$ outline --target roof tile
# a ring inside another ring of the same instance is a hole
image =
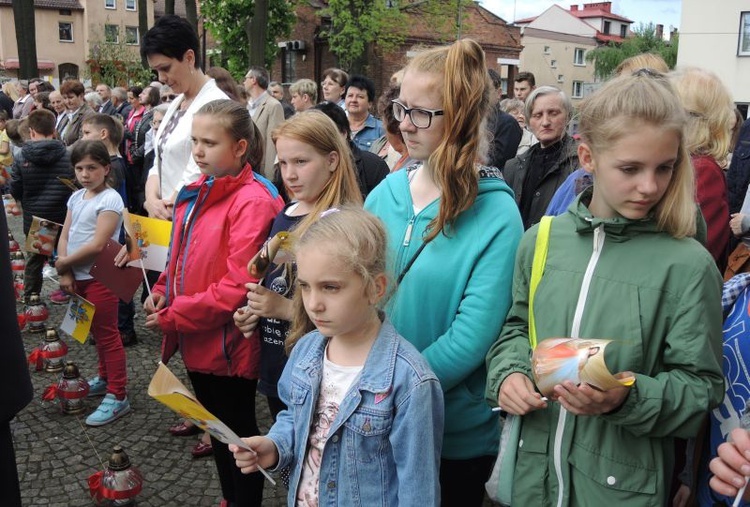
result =
[[[34,0],[34,4],[36,8],[45,9],[57,9],[80,10],[85,10],[78,0]],[[6,5],[11,6],[14,0],[0,0],[0,6]]]

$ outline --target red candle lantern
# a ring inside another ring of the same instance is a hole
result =
[[[136,496],[141,492],[144,480],[142,474],[136,467],[132,466],[129,458],[120,445],[114,447],[106,469],[89,476],[89,487],[92,498],[98,507],[113,507],[132,506],[136,505]]]
[[[31,294],[28,301],[26,303],[26,308],[25,313],[30,332],[35,333],[44,332],[46,328],[46,322],[49,316],[49,312],[46,305],[42,301],[39,294]]]
[[[10,254],[11,262],[11,267],[14,277],[23,277],[25,269],[26,263],[25,258],[22,252],[17,251]]]
[[[33,350],[28,358],[29,362],[36,365],[36,371],[44,370],[50,373],[57,373],[63,370],[65,357],[68,350],[67,344],[60,339],[55,329],[48,328],[44,339],[41,345]]]
[[[78,367],[75,363],[68,361],[65,365],[62,375],[57,385],[52,385],[45,389],[42,398],[48,402],[58,398],[63,413],[68,414],[78,414],[84,411],[86,407],[84,401],[89,392],[89,384],[87,380],[80,375]]]

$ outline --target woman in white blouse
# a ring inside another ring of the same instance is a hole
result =
[[[141,46],[141,54],[147,58],[150,67],[158,73],[159,81],[168,85],[179,94],[171,104],[154,139],[155,161],[148,177],[145,189],[146,199],[144,206],[151,217],[171,220],[174,200],[182,187],[198,179],[200,171],[192,156],[191,132],[193,115],[201,106],[213,100],[229,98],[216,85],[214,80],[204,74],[200,67],[200,55],[198,38],[190,23],[176,16],[162,16],[144,36]]]

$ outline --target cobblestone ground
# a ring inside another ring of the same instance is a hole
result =
[[[215,506],[222,500],[218,478],[212,457],[193,459],[190,452],[198,437],[172,437],[166,429],[179,420],[174,413],[147,395],[147,386],[156,368],[159,355],[160,337],[143,327],[144,315],[139,307],[136,316],[136,325],[139,343],[126,349],[129,381],[128,385],[131,413],[113,423],[97,428],[85,427],[84,418],[96,408],[101,398],[88,399],[86,413],[76,416],[62,414],[57,403],[41,402],[41,394],[45,387],[58,381],[59,374],[31,371],[34,388],[34,399],[11,424],[14,437],[23,505],[28,506],[68,507],[93,505],[88,492],[87,478],[93,473],[102,469],[101,461],[106,462],[114,445],[121,445],[146,478],[143,490],[138,499],[138,506]],[[97,356],[95,347],[88,343],[82,345],[73,339],[64,337],[69,348],[68,359],[76,362],[82,374],[89,379],[96,374]],[[264,504],[272,507],[285,505],[286,489],[266,483]],[[261,432],[267,432],[271,420],[264,397],[258,397],[257,413]],[[48,325],[57,327],[62,321],[65,306],[49,304],[50,314]],[[41,342],[43,335],[23,331],[23,338],[27,354]],[[17,240],[23,245],[21,217],[8,217],[10,229]],[[189,386],[179,355],[169,362],[171,370]],[[57,288],[52,281],[44,281],[43,299],[48,302],[47,295]]]

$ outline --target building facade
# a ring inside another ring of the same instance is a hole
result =
[[[750,100],[750,34],[750,3],[746,0],[724,0],[712,3],[709,9],[702,0],[683,0],[677,66],[697,66],[715,72],[729,88],[738,107],[747,119]]]
[[[520,58],[520,70],[532,72],[535,76],[537,86],[545,85],[556,86],[569,95],[575,105],[592,89],[595,81],[594,64],[586,61],[586,54],[597,47],[611,41],[622,42],[629,32],[632,21],[611,12],[611,2],[597,2],[580,6],[574,5],[567,10],[557,5],[552,6],[536,17],[518,20],[514,23],[521,28],[523,49]]]
[[[319,83],[323,71],[330,67],[337,67],[336,57],[329,49],[327,41],[323,35],[330,21],[320,16],[320,11],[325,6],[320,0],[306,0],[296,7],[297,20],[289,40],[278,42],[282,49],[271,71],[272,79],[288,84],[298,79],[307,78]],[[510,25],[477,3],[472,3],[462,9],[461,38],[473,38],[482,46],[485,52],[488,66],[506,75],[516,71],[521,50],[519,29]],[[421,49],[448,43],[455,39],[456,33],[438,35],[433,27],[428,26],[419,15],[407,8],[405,12],[408,18],[408,33],[402,45],[392,52],[384,53],[375,46],[371,50],[367,74],[375,83],[377,95],[386,89],[392,75],[405,66],[411,56]]]
[[[138,0],[34,0],[35,12],[37,56],[40,77],[57,84],[67,77],[82,79],[86,76],[87,60],[104,44],[115,44],[120,45],[137,57],[139,50],[140,35],[138,25]],[[0,77],[16,78],[19,65],[12,0],[0,0]],[[150,0],[147,2],[149,27],[154,23],[154,3]]]

